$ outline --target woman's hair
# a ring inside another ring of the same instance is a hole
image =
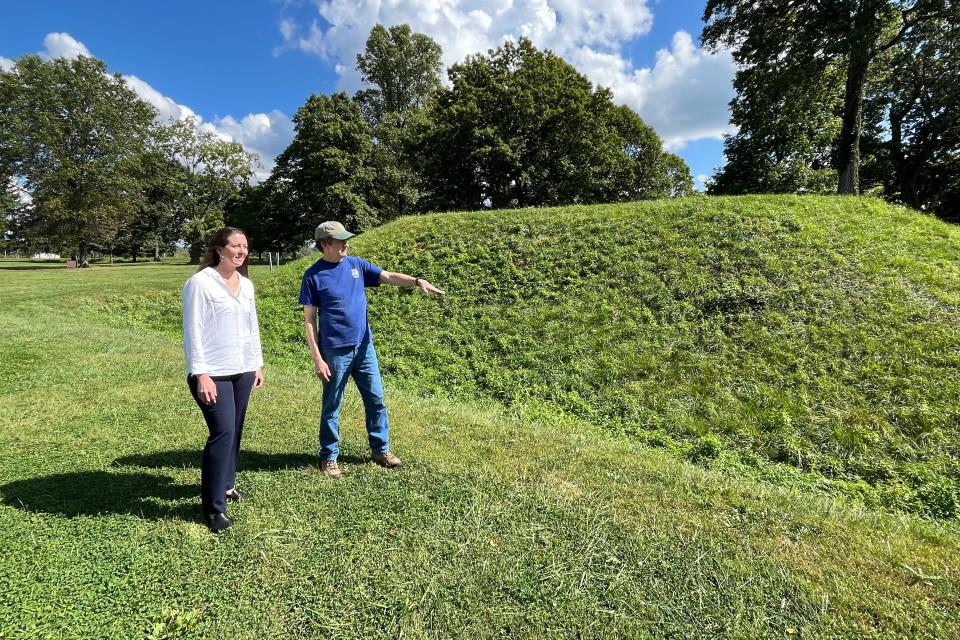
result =
[[[198,271],[202,270],[207,267],[216,267],[220,261],[220,256],[217,249],[227,246],[230,237],[235,234],[247,235],[242,230],[234,227],[226,226],[216,232],[209,241],[206,255],[201,259]],[[248,271],[249,251],[243,263],[238,269],[241,274],[246,277]]]

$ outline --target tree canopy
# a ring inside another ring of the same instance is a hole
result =
[[[926,22],[908,34],[900,45],[893,50],[887,72],[871,91],[866,103],[887,122],[889,137],[882,131],[874,135],[873,146],[880,159],[880,176],[885,192],[892,198],[916,208],[933,210],[952,220],[960,220],[960,110],[956,109],[960,102],[960,21],[940,19]]]
[[[139,161],[145,150],[143,134],[156,116],[154,110],[138,98],[119,75],[109,75],[103,62],[82,56],[72,60],[59,59],[45,61],[36,56],[26,56],[16,60],[11,71],[0,72],[0,173],[20,177],[31,196],[35,233],[42,234],[50,244],[64,243],[75,249],[82,260],[91,245],[111,243],[136,212],[140,196]]]
[[[378,24],[372,29],[363,52],[357,56],[357,66],[363,80],[369,87],[358,92],[354,97],[371,129],[372,142],[369,159],[370,170],[378,178],[371,183],[367,201],[382,222],[417,211],[423,194],[422,181],[415,167],[415,138],[423,123],[423,113],[428,101],[440,90],[441,47],[427,35],[413,32],[407,24],[393,26],[388,29]]]
[[[833,142],[832,167],[837,173],[837,192],[856,193],[860,190],[860,144],[863,131],[863,109],[867,82],[873,64],[886,52],[908,37],[925,23],[948,18],[957,19],[957,3],[950,0],[815,0],[807,2],[792,0],[707,0],[703,18],[708,23],[702,34],[702,43],[711,48],[728,47],[745,74],[758,69],[773,73],[781,83],[793,86],[809,82],[817,83],[823,74],[839,72],[838,79],[843,89],[840,111],[840,130]]]
[[[273,213],[281,215],[288,223],[288,232],[299,236],[304,241],[311,237],[314,226],[322,219],[336,219],[356,230],[361,230],[379,223],[378,215],[365,200],[370,188],[369,154],[372,142],[369,127],[363,119],[359,105],[343,92],[331,95],[312,95],[294,116],[295,136],[290,145],[278,156],[275,168],[268,182],[271,193],[267,201]]]
[[[440,88],[441,58],[441,48],[435,41],[425,34],[413,32],[408,24],[392,26],[388,29],[379,24],[372,29],[363,52],[357,55],[357,66],[363,81],[372,86],[357,93],[355,99],[361,107],[365,120],[375,129],[387,114],[405,115],[424,107],[428,99]]]
[[[430,207],[440,209],[503,208],[583,202],[601,202],[669,195],[672,191],[664,163],[660,163],[661,143],[655,133],[625,107],[615,107],[609,89],[593,87],[589,80],[556,54],[536,49],[529,40],[523,38],[482,55],[471,56],[448,71],[452,87],[440,91],[430,108],[420,154]]]
[[[837,189],[837,171],[832,167],[834,143],[840,131],[839,109],[842,97],[837,82],[838,70],[833,67],[824,68],[818,63],[808,70],[798,68],[787,70],[758,65],[737,72],[734,84],[738,96],[731,102],[731,123],[738,127],[737,133],[726,137],[724,145],[726,164],[713,178],[710,191],[728,194],[768,193],[831,193]],[[811,79],[803,83],[795,76],[803,75]]]
[[[807,3],[773,2],[766,3],[708,2],[705,17],[713,19],[703,33],[705,45],[731,47],[741,67],[735,81],[737,96],[731,104],[731,120],[739,131],[725,140],[726,165],[712,178],[711,193],[866,191],[950,218],[959,218],[956,159],[960,150],[957,109],[960,66],[960,3],[936,0],[847,2],[836,0]]]
[[[239,143],[223,140],[211,132],[198,129],[196,121],[189,119],[175,121],[159,133],[158,146],[166,160],[180,164],[186,171],[177,171],[172,163],[166,165],[171,171],[168,175],[181,182],[173,195],[175,199],[174,205],[182,214],[181,234],[189,245],[192,262],[198,262],[207,240],[224,222],[224,209],[232,198],[237,196],[242,188],[247,185],[252,172],[253,156]]]
[[[253,248],[292,253],[300,250],[320,219],[338,219],[358,232],[402,215],[458,208],[507,207],[604,202],[685,195],[693,190],[690,170],[679,156],[663,151],[660,136],[628,107],[614,105],[611,90],[596,86],[553,52],[537,50],[526,38],[472,57],[448,70],[451,87],[441,85],[441,46],[407,25],[375,26],[356,62],[365,86],[355,94],[312,95],[294,116],[294,139],[277,158],[271,174],[262,184],[250,186],[254,156],[190,118],[161,125],[155,112],[99,61],[88,57],[47,61],[28,55],[0,74],[0,179],[25,187],[26,205],[8,196],[1,201],[5,231],[37,246],[74,251],[82,260],[89,248],[155,258],[185,241],[195,262],[209,236],[228,219],[246,228]]]

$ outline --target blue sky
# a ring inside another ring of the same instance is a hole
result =
[[[440,42],[447,67],[467,55],[500,45],[505,37],[529,36],[537,46],[555,51],[596,83],[612,88],[616,102],[630,105],[663,136],[667,147],[683,156],[695,177],[711,174],[723,161],[721,135],[729,130],[727,104],[732,97],[733,64],[727,53],[711,54],[698,48],[704,0],[425,0],[237,0],[230,2],[168,0],[163,3],[50,0],[4,1],[0,10],[0,65],[7,66],[18,56],[34,53],[52,57],[84,54],[99,57],[166,117],[196,116],[202,126],[239,142],[262,157],[262,176],[292,137],[291,116],[311,93],[327,93],[342,89],[352,92],[359,87],[354,61],[372,25],[406,23]]]

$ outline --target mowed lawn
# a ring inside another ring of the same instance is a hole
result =
[[[199,462],[206,429],[186,389],[179,341],[110,320],[98,307],[108,296],[177,290],[193,270],[188,265],[113,265],[78,271],[21,262],[0,262],[0,638],[304,638],[758,638],[957,638],[960,634],[960,530],[954,523],[876,512],[832,498],[709,471],[582,424],[521,422],[497,408],[421,397],[397,380],[386,379],[394,450],[406,461],[403,470],[387,471],[368,462],[359,397],[349,395],[343,415],[345,479],[329,482],[316,468],[316,429],[320,384],[306,372],[266,365],[267,386],[252,398],[238,483],[256,499],[230,509],[237,525],[223,536],[212,536],[199,520]]]

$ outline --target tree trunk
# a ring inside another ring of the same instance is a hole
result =
[[[864,92],[870,58],[867,43],[855,43],[849,55],[841,132],[838,145],[837,168],[839,176],[838,194],[859,194],[859,145],[862,127],[862,108]]]
[[[904,152],[902,136],[902,124],[904,111],[895,107],[890,109],[890,129],[891,133],[890,150],[894,173],[894,181],[902,202],[914,208],[921,208],[917,194],[917,182],[922,164],[909,161]]]
[[[199,264],[201,256],[203,255],[204,247],[202,243],[192,243],[190,247],[190,264]]]

